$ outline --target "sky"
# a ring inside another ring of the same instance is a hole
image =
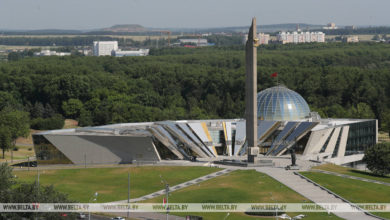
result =
[[[334,22],[338,25],[351,25],[366,26],[371,25],[375,26],[380,25],[390,26],[390,15],[388,11],[390,7],[390,0],[190,0],[55,0],[0,0],[0,29],[72,29],[85,30],[109,27],[116,24],[139,24],[146,27],[167,28],[199,28],[245,26],[249,26],[252,17],[256,17],[258,25],[267,24],[294,23],[323,24]]]

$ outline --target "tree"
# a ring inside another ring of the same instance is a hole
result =
[[[376,41],[380,40],[380,36],[377,34],[371,39],[375,41]]]
[[[78,120],[79,120],[79,125],[82,126],[89,126],[93,125],[93,118],[91,112],[87,110],[82,110],[80,114],[80,116]]]
[[[0,129],[2,140],[3,157],[4,159],[4,151],[10,147],[14,146],[17,138],[23,136],[27,136],[29,132],[29,117],[27,112],[20,111],[18,110],[13,110],[7,108],[1,111],[0,112]],[[5,142],[10,140],[10,146],[6,144],[7,143]]]
[[[9,130],[10,130],[12,139],[14,140],[18,137],[25,136],[29,133],[29,117],[27,112],[16,110],[4,109],[6,110],[1,111],[0,114],[0,125],[6,126]]]
[[[22,58],[22,55],[20,53],[14,52],[12,52],[8,54],[8,60],[11,61],[16,61]]]
[[[71,118],[73,119],[77,119],[80,115],[81,112],[83,108],[83,103],[78,99],[70,99],[66,102],[63,102],[62,107],[63,110],[66,116]]]
[[[45,109],[42,103],[38,102],[36,102],[32,108],[30,112],[30,116],[33,118],[36,118],[43,117]]]
[[[1,110],[7,107],[14,108],[19,108],[19,104],[10,93],[2,91],[0,91],[0,110]]]
[[[0,147],[2,150],[3,160],[5,157],[5,151],[9,149],[12,145],[12,142],[11,133],[8,128],[7,128],[3,126],[1,127],[0,128]]]
[[[55,116],[56,113],[50,104],[47,103],[45,106],[43,114],[43,118],[49,118]]]
[[[381,129],[387,131],[390,137],[390,109],[386,109],[382,114],[382,125]]]
[[[373,112],[371,108],[368,104],[364,103],[358,103],[356,108],[354,107],[353,106],[350,110],[350,117],[353,118],[367,119],[371,119],[375,118],[375,114]]]
[[[376,145],[367,149],[364,156],[363,161],[367,164],[367,168],[373,172],[375,174],[383,176],[387,174],[390,174],[390,143],[380,143]]]
[[[61,114],[56,114],[52,117],[48,118],[37,118],[32,120],[31,123],[31,127],[32,129],[41,130],[45,130],[62,129],[64,126],[64,119]]]
[[[68,199],[66,195],[55,190],[53,186],[41,186],[36,182],[30,183],[16,182],[14,177],[12,173],[12,168],[5,163],[0,164],[0,203],[66,203],[75,202]],[[23,218],[31,219],[35,218],[42,219],[62,219],[59,213],[51,212],[41,213],[37,214],[33,212],[24,213],[20,212],[13,213],[0,213],[0,219],[25,219]],[[75,214],[68,214],[69,219],[75,219]]]
[[[12,169],[7,163],[3,163],[1,164],[0,165],[0,202],[4,203],[5,202],[9,202],[10,198],[10,192],[11,188],[15,182],[14,179],[14,177],[12,173]],[[0,216],[1,218],[1,214]]]

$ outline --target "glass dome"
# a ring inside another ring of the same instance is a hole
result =
[[[308,105],[306,101],[296,92],[289,89],[284,86],[278,86],[269,88],[262,91],[257,94],[258,114],[258,118],[261,120],[266,120],[287,121],[304,119],[305,117],[309,116],[310,110]]]

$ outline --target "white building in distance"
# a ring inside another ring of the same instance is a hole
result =
[[[93,55],[96,56],[111,56],[113,51],[117,51],[118,49],[118,41],[94,41],[93,44]]]
[[[149,49],[140,49],[138,50],[130,51],[126,51],[118,50],[113,52],[113,55],[116,57],[133,56],[147,56],[149,53]]]
[[[332,23],[328,23],[327,26],[323,27],[323,29],[328,30],[333,30],[338,29],[338,28],[335,23],[331,22]]]
[[[72,54],[69,52],[59,52],[47,50],[42,50],[39,52],[34,52],[34,56],[68,56]]]
[[[259,33],[258,36],[259,41],[258,42],[259,45],[266,45],[268,44],[270,39],[270,35],[268,34],[263,33]],[[247,44],[246,43],[248,39],[248,35],[246,35],[248,34],[244,35],[243,42],[243,44]]]
[[[208,41],[207,39],[203,39],[199,38],[200,39],[179,39],[180,44],[193,44],[197,46],[208,46]]]
[[[322,32],[279,32],[279,33],[277,36],[278,41],[282,42],[283,44],[290,43],[302,43],[321,42],[325,42],[325,34]]]
[[[352,35],[354,36],[348,36],[343,38],[342,41],[348,43],[358,43],[359,41],[359,37],[356,35]]]

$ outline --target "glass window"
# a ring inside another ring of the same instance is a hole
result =
[[[50,142],[42,135],[33,135],[34,148],[36,155],[38,165],[39,164],[74,164],[69,159]]]

